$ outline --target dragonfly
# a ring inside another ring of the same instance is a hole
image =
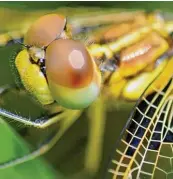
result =
[[[168,160],[171,167],[171,155],[161,154],[163,148],[170,148],[167,150],[172,150],[171,130],[172,106],[172,72],[173,54],[172,43],[173,21],[171,21],[170,14],[163,15],[159,12],[146,13],[145,11],[116,11],[113,9],[108,12],[103,9],[91,9],[87,10],[87,15],[78,15],[75,9],[74,10],[65,8],[56,10],[52,12],[38,11],[30,14],[24,13],[22,17],[20,12],[9,12],[9,19],[11,14],[15,14],[14,18],[23,18],[20,27],[15,24],[16,20],[12,18],[10,26],[5,23],[0,38],[0,46],[12,45],[15,43],[21,44],[21,49],[14,59],[15,66],[25,90],[34,97],[34,99],[44,106],[48,106],[55,109],[53,114],[49,117],[43,117],[33,120],[23,117],[1,108],[0,115],[21,123],[38,128],[43,129],[58,122],[60,123],[60,128],[54,136],[38,148],[25,156],[1,164],[0,169],[11,167],[33,159],[44,154],[53,147],[67,130],[79,117],[87,107],[90,112],[90,126],[88,145],[86,150],[85,167],[88,170],[94,172],[98,170],[101,156],[105,121],[105,111],[104,106],[106,101],[121,99],[129,101],[138,101],[121,136],[114,155],[108,170],[109,178],[143,178],[142,174],[151,178],[155,177],[157,169],[166,175],[172,172],[167,172],[163,165],[158,163],[164,158]],[[7,91],[17,87],[14,85],[7,85],[1,89],[1,96]],[[139,159],[147,156],[150,150],[155,157],[154,161]],[[144,168],[145,163],[152,165],[152,167]]]

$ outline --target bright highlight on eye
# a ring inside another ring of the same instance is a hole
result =
[[[84,65],[85,64],[83,56],[81,52],[77,50],[73,50],[69,55],[69,60],[71,64],[73,67],[73,68],[77,69],[81,69]]]

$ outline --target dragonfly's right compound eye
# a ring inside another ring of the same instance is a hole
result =
[[[56,14],[49,14],[41,17],[33,23],[29,29],[28,30],[25,36],[25,44],[31,46],[39,47],[39,48],[47,46],[60,35],[63,31],[65,27],[66,23],[66,18],[63,16]]]
[[[77,109],[84,108],[88,106],[95,100],[98,95],[100,91],[101,80],[101,76],[99,71],[97,68],[95,63],[87,50],[83,44],[79,42],[73,40],[67,39],[60,39],[54,41],[47,47],[46,52],[46,73],[50,90],[53,97],[58,103],[64,107],[73,109]]]

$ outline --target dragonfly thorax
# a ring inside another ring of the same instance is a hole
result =
[[[29,53],[33,61],[36,63],[40,60],[38,59],[45,59],[45,53],[44,49],[36,47],[30,47],[28,50]]]

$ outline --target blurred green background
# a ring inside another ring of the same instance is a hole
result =
[[[119,1],[111,2],[103,1],[97,2],[99,1],[93,2],[95,1],[91,2],[90,1],[86,2],[81,1],[75,2],[68,1],[62,2],[50,2],[46,1],[48,2],[2,2],[0,3],[1,7],[15,8],[22,9],[29,9],[27,10],[36,9],[36,10],[43,9],[54,9],[60,7],[71,7],[80,8],[81,6],[88,7],[96,7],[113,8],[111,7],[118,8],[133,9],[138,8],[150,10],[160,9],[164,10],[168,11],[167,10],[171,11],[173,3],[165,1],[166,2],[156,1],[150,1],[146,2],[136,1],[128,2],[130,1]]]
[[[66,175],[65,179],[70,179],[70,176],[78,171],[83,167],[84,151],[86,146],[88,127],[87,117],[85,113],[80,118],[66,133],[54,148],[44,156],[46,160],[58,173],[62,173]],[[79,9],[82,7],[90,8],[95,7],[113,8],[138,9],[155,10],[160,9],[164,11],[172,11],[173,6],[173,2],[122,2],[117,2],[0,2],[0,8],[4,7],[12,9],[18,9],[24,12],[34,10],[49,9],[53,10],[60,7],[71,7]],[[107,111],[107,118],[105,128],[104,142],[103,149],[103,156],[102,160],[101,167],[95,179],[100,179],[104,178],[110,155],[113,151],[115,143],[119,136],[121,131],[127,120],[130,112],[134,104],[124,104],[120,105],[116,100],[114,103],[114,108]],[[44,112],[42,108],[36,103],[33,103],[29,96],[25,96],[11,92],[4,96],[1,102],[4,107],[18,114],[28,115],[33,117],[38,116]],[[17,79],[14,75],[13,63],[14,57],[19,50],[21,46],[17,45],[5,47],[0,49],[0,85],[9,84],[13,83]],[[46,129],[46,131],[41,131],[37,129],[32,129],[32,128],[28,130],[22,125],[17,124],[10,121],[10,125],[11,123],[19,133],[23,136],[25,140],[32,145],[34,145],[40,140],[46,136],[50,129]],[[1,145],[3,145],[3,141],[7,140],[5,134],[0,136]],[[5,148],[0,149],[1,156],[5,154],[6,150]],[[8,177],[4,177],[4,179],[10,179],[9,175]],[[0,178],[3,179],[0,170]],[[10,22],[5,22],[10,24]]]

